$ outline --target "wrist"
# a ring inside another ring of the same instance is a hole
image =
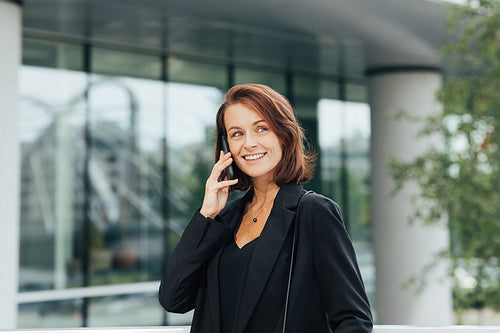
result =
[[[217,214],[215,214],[208,212],[207,211],[203,209],[203,206],[200,210],[200,214],[204,216],[205,218],[209,218],[214,219]]]

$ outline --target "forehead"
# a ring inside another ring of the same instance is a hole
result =
[[[265,120],[265,118],[258,112],[252,109],[245,105],[241,104],[235,104],[228,107],[227,108],[224,115],[224,120],[226,127],[243,124],[250,123],[250,124],[260,120]]]

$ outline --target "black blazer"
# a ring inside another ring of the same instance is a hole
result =
[[[236,333],[250,333],[281,332],[283,319],[293,234],[293,221],[298,224],[293,273],[290,291],[286,332],[314,333],[331,332],[372,332],[372,316],[351,242],[343,223],[338,205],[324,196],[311,192],[303,196],[298,207],[299,199],[304,192],[302,185],[288,184],[280,188],[265,226],[257,242],[251,259],[241,305]],[[224,281],[219,281],[219,260],[223,247],[238,225],[245,203],[252,198],[253,191],[248,191],[244,197],[230,202],[213,221],[196,212],[171,256],[160,285],[159,301],[167,311],[183,313],[195,308],[191,329],[191,333],[221,333],[221,317],[219,299],[219,288],[224,286]]]

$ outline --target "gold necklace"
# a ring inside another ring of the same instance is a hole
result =
[[[257,218],[258,216],[267,205],[275,199],[276,198],[273,198],[267,202],[263,205],[259,211],[254,217],[252,220],[255,224],[257,222]],[[252,205],[251,210],[253,214],[254,207],[254,204],[252,200]]]

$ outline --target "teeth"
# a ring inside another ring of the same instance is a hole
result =
[[[243,157],[247,160],[255,160],[260,158],[264,156],[264,153],[260,153],[262,154],[248,155]]]

